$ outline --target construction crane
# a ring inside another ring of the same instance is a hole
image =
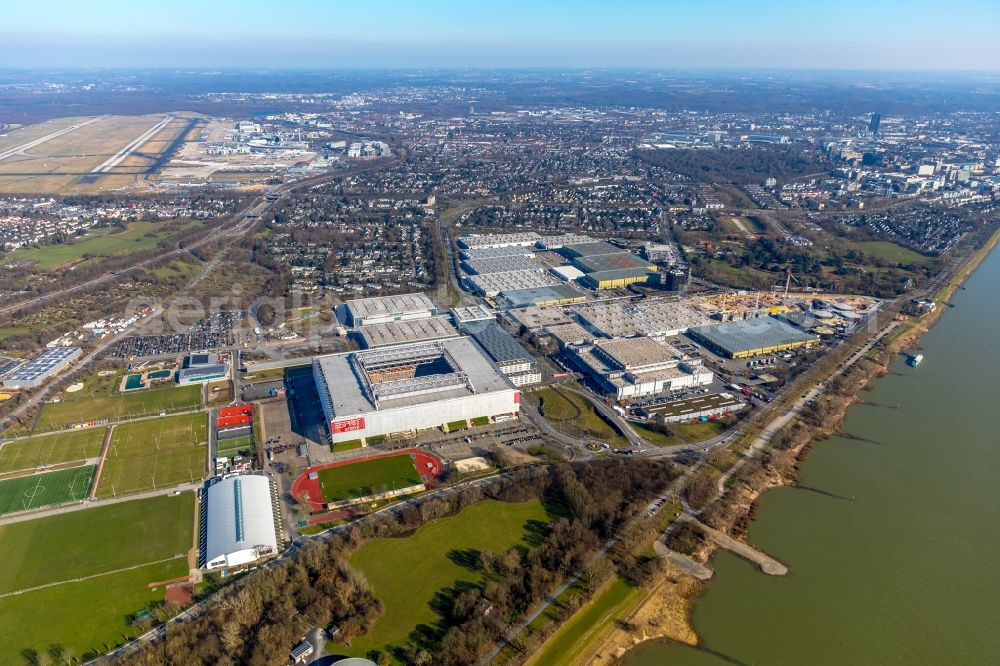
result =
[[[795,280],[793,281],[798,285],[802,284],[792,275],[790,267],[786,270],[786,280],[784,290],[784,296],[787,297],[788,295],[791,281]]]

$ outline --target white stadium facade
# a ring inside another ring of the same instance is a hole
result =
[[[520,407],[521,393],[470,338],[461,337],[380,349],[322,356],[313,358],[313,371],[325,416],[333,443],[431,428],[456,421],[484,417],[497,417],[516,414]]]
[[[258,475],[239,475],[220,479],[208,487],[203,496],[204,500],[202,524],[202,560],[206,569],[233,568],[249,564],[278,552],[278,510],[270,478]]]

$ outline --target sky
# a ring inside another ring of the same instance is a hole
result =
[[[0,15],[0,67],[398,68],[405,67],[591,67],[852,69],[873,70],[1000,70],[1000,0],[976,0],[948,3],[937,0],[616,0],[601,2],[586,0],[287,0],[283,1],[173,0],[154,2],[147,0],[42,0],[5,3]]]

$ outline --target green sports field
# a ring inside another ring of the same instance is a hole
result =
[[[369,460],[338,467],[323,469],[318,472],[319,481],[322,488],[325,501],[329,503],[366,496],[386,491],[414,486],[422,482],[412,460],[408,454]]]
[[[91,420],[107,419],[111,421],[117,421],[169,412],[183,411],[197,408],[201,405],[202,388],[196,384],[187,386],[137,391],[128,393],[102,394],[91,395],[86,389],[74,394],[69,394],[63,402],[46,404],[38,417],[36,431],[56,430],[70,424]]]
[[[0,481],[0,514],[22,511],[49,505],[81,500],[87,497],[96,467],[91,465],[8,479]]]
[[[0,589],[0,594],[53,583],[57,585],[0,598],[0,664],[22,664],[21,652],[29,647],[44,653],[50,644],[59,643],[78,659],[93,650],[103,651],[142,631],[128,625],[124,617],[144,608],[151,601],[163,599],[164,588],[152,589],[147,584],[185,575],[189,569],[185,555],[193,546],[194,494],[189,492],[176,496],[167,496],[87,509],[0,527]],[[72,579],[97,575],[82,581],[64,582]],[[120,570],[139,565],[137,569]]]
[[[207,416],[202,413],[157,418],[115,426],[96,494],[100,498],[109,497],[173,486],[202,479],[206,473]]]
[[[389,651],[405,642],[409,634],[420,625],[436,626],[441,619],[434,607],[435,596],[460,583],[482,584],[481,573],[456,562],[455,553],[477,557],[480,550],[488,550],[498,553],[516,545],[530,546],[532,534],[553,518],[538,500],[515,504],[488,500],[469,507],[456,516],[435,521],[423,527],[411,536],[399,539],[379,539],[366,543],[350,556],[350,564],[361,571],[371,584],[375,596],[383,602],[386,609],[368,634],[354,639],[350,648],[334,643],[330,648],[334,654],[345,653],[355,656],[366,656],[370,650]]]
[[[106,430],[104,427],[84,430],[62,432],[49,435],[16,440],[0,445],[0,473],[33,469],[42,466],[82,460],[98,457]]]

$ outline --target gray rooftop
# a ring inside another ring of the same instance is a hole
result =
[[[532,356],[508,333],[498,324],[498,323],[494,322],[483,327],[473,330],[471,335],[477,341],[495,362],[500,363],[519,361],[533,361]]]
[[[565,284],[558,284],[550,286],[524,289],[506,290],[501,293],[503,297],[513,308],[531,306],[540,303],[573,299],[578,300],[585,300],[585,295],[579,291]]]
[[[816,336],[805,333],[774,317],[768,316],[754,319],[736,321],[690,328],[690,333],[707,341],[731,354],[780,345],[817,340]]]

